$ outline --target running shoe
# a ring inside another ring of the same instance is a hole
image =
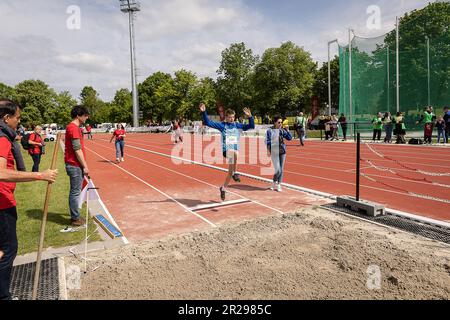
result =
[[[276,189],[276,183],[274,182],[272,182],[270,189],[271,191],[272,189],[272,191]]]
[[[282,189],[281,184],[277,183],[277,192],[282,192]]]
[[[240,183],[241,182],[240,175],[235,173],[232,177],[235,182],[239,182]]]
[[[121,161],[124,162],[124,158],[122,156]]]
[[[226,195],[226,193],[224,187],[220,187],[220,192],[222,201],[225,201]]]

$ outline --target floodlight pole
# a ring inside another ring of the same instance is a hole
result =
[[[396,17],[396,87],[397,99],[396,104],[397,112],[400,112],[400,92],[399,88],[400,84],[400,77],[399,72],[400,74],[399,55],[399,19],[400,18]]]
[[[130,46],[131,66],[132,93],[133,107],[133,127],[139,127],[139,116],[138,93],[136,77],[136,70],[135,47],[134,24],[134,13],[140,10],[140,6],[138,2],[131,0],[119,0],[121,4],[121,12],[128,13],[129,17]]]
[[[352,42],[351,35],[353,31],[350,27],[349,29],[349,113],[350,111],[349,117],[351,125],[355,126],[353,116],[352,94]],[[353,132],[353,130],[350,131]]]
[[[338,40],[336,39],[329,42],[328,43],[328,100],[329,112],[329,116],[331,116],[331,65],[330,48],[331,44],[336,42],[337,44]]]

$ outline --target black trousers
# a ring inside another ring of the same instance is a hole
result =
[[[32,172],[39,172],[39,167],[41,159],[41,155],[39,154],[33,154],[35,155],[31,155],[32,159],[33,159],[33,163]]]
[[[11,280],[13,263],[16,257],[18,249],[17,235],[16,231],[17,215],[16,207],[0,210],[0,251],[3,252],[3,256],[0,260],[0,300],[11,300],[12,298],[10,292],[9,292]]]
[[[342,130],[343,134],[343,136],[344,140],[348,140],[346,139],[347,133],[347,126],[341,125]]]
[[[379,142],[381,138],[381,134],[382,130],[380,129],[374,129],[373,132],[373,141],[375,141],[377,139]]]

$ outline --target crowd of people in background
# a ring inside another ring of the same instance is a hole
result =
[[[397,112],[394,116],[389,112],[384,113],[379,112],[374,116],[370,122],[373,130],[372,141],[377,142],[403,144],[407,144],[406,137],[407,131],[405,115],[404,112]],[[417,125],[423,123],[423,144],[433,144],[433,135],[435,128],[437,135],[437,144],[443,143],[447,145],[450,134],[450,114],[449,107],[444,107],[442,115],[436,116],[431,106],[427,106],[415,123]],[[348,124],[346,116],[342,113],[339,118],[334,114],[332,115],[323,115],[319,117],[318,125],[318,129],[324,131],[325,135],[325,140],[330,141],[339,141],[339,128],[341,128],[343,137],[342,141],[347,141],[347,136]],[[384,140],[381,139],[384,131]]]

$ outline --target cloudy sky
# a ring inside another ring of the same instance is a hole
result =
[[[193,71],[200,77],[209,76],[215,78],[222,51],[232,43],[243,42],[257,54],[261,55],[265,49],[278,46],[283,42],[290,40],[312,53],[313,60],[324,62],[327,58],[327,42],[337,37],[342,45],[348,42],[348,28],[352,27],[357,35],[369,37],[382,34],[394,28],[395,16],[427,5],[428,0],[141,0],[141,10],[136,19],[136,50],[139,83],[155,71],[173,72],[182,68]],[[120,13],[118,0],[0,0],[0,82],[13,86],[26,79],[41,79],[58,91],[69,90],[76,99],[84,85],[94,86],[104,101],[110,101],[118,88],[130,88],[129,36],[127,15]],[[368,29],[367,20],[372,21],[373,11],[367,13],[368,8],[374,5],[380,9],[380,28]]]

